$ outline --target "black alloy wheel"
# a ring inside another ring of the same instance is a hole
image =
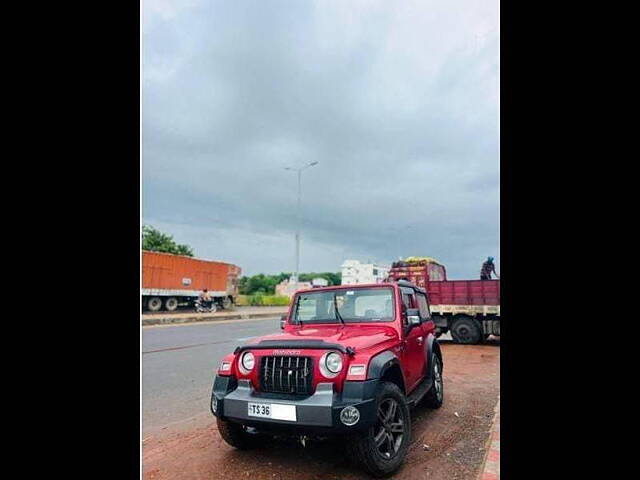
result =
[[[398,454],[402,441],[404,433],[404,420],[402,417],[402,412],[396,400],[392,398],[386,398],[380,405],[378,409],[378,421],[374,429],[375,434],[374,439],[378,452],[384,459],[390,459]]]
[[[376,416],[372,425],[365,430],[348,437],[345,445],[350,457],[370,474],[376,477],[385,477],[398,470],[405,458],[411,441],[411,419],[408,405],[404,394],[396,384],[382,380],[377,386],[376,395]]]

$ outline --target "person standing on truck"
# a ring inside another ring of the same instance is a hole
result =
[[[481,280],[491,280],[491,273],[495,274],[495,275],[499,280],[499,277],[495,269],[495,265],[493,262],[494,258],[490,256],[482,265],[480,275]]]

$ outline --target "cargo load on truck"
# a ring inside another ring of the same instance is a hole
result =
[[[181,255],[157,252],[142,251],[142,309],[154,312],[163,309],[169,311],[174,311],[180,306],[193,306],[195,301],[202,290],[206,288],[217,306],[227,309],[232,307],[238,294],[238,282],[241,271],[240,267],[228,263],[198,259]]]
[[[430,257],[408,257],[393,264],[387,280],[394,281],[404,280],[426,290],[433,319],[437,326],[439,334],[450,332],[456,343],[478,343],[492,335],[500,336],[500,280],[448,280],[445,265]]]

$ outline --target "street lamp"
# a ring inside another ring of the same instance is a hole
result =
[[[302,167],[297,168],[291,167],[285,167],[285,170],[296,171],[298,175],[298,185],[297,208],[297,229],[295,239],[296,239],[295,254],[295,274],[293,277],[293,283],[297,284],[299,275],[299,263],[300,241],[301,217],[301,175],[302,171],[308,168],[318,164],[318,162],[314,161]]]

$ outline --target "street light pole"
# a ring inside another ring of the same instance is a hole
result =
[[[299,265],[300,243],[301,217],[301,179],[302,171],[308,168],[318,164],[317,160],[299,168],[285,167],[285,170],[296,171],[298,178],[297,209],[297,226],[295,238],[296,243],[295,248],[295,273],[290,283],[298,284],[299,272]]]

